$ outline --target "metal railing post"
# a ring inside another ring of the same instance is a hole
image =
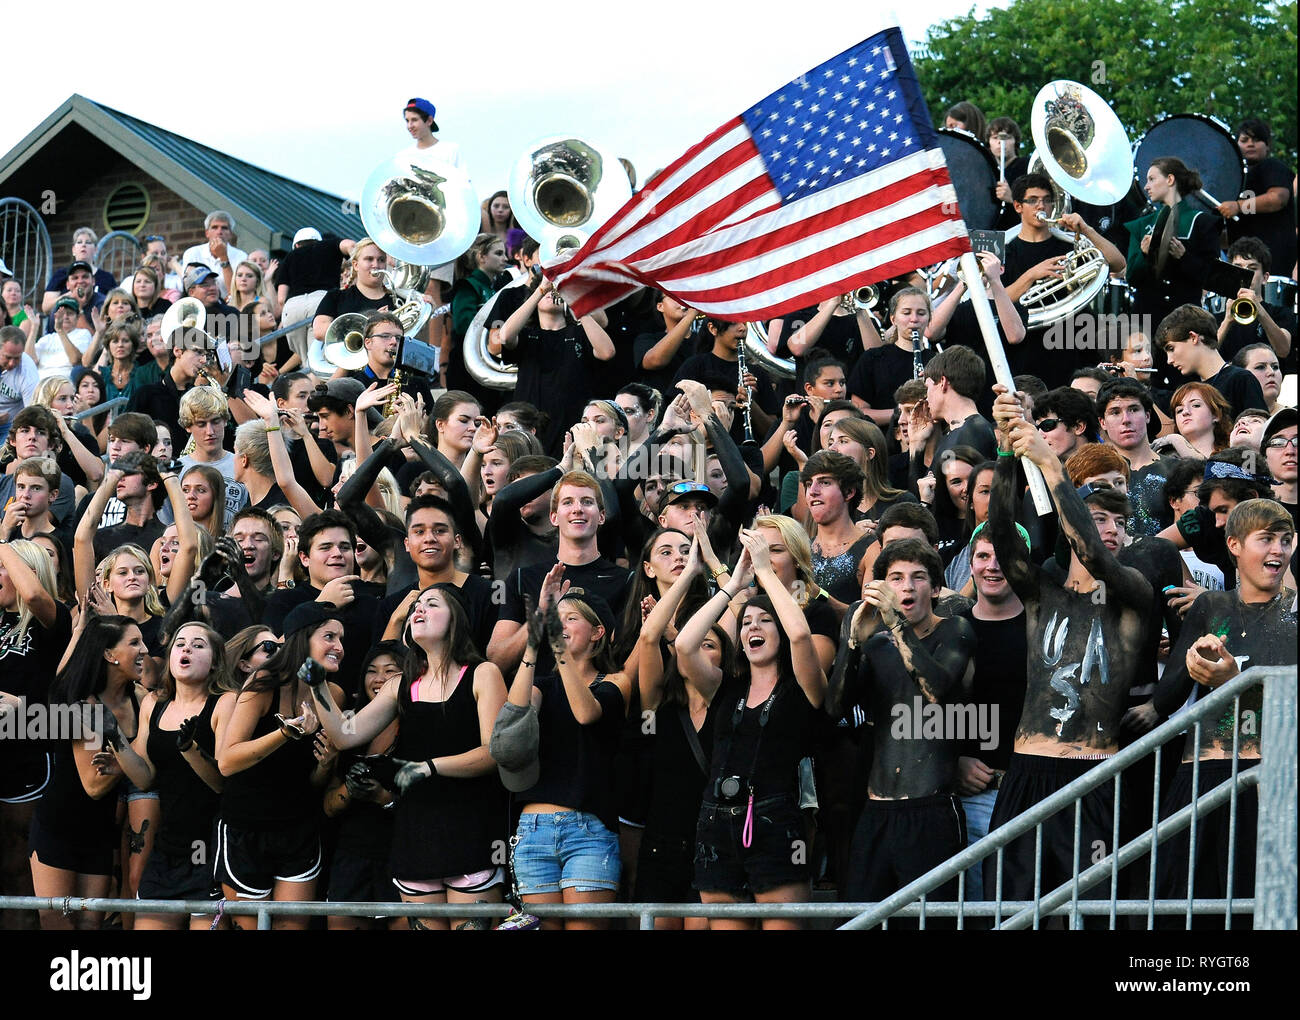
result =
[[[1293,669],[1289,678],[1279,678],[1265,684],[1262,709],[1261,762],[1259,766],[1254,928],[1264,930],[1297,930],[1297,694],[1296,673]]]

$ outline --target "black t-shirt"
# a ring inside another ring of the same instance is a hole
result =
[[[1281,275],[1288,274],[1296,261],[1297,253],[1296,241],[1295,200],[1291,189],[1295,173],[1280,160],[1268,157],[1254,164],[1248,164],[1242,192],[1262,196],[1272,187],[1284,188],[1287,196],[1283,208],[1274,212],[1240,216],[1237,220],[1227,222],[1228,237],[1233,241],[1243,236],[1252,236],[1260,239],[1270,251],[1272,272]]]
[[[883,410],[897,407],[893,393],[904,383],[914,378],[914,356],[912,351],[903,349],[896,344],[866,350],[858,360],[848,380],[847,392],[864,400],[872,409]],[[922,365],[926,364],[936,353],[931,349],[920,352]]]
[[[796,381],[800,378],[808,359],[814,352],[821,357],[828,355],[844,365],[846,378],[864,352],[862,336],[856,315],[833,315],[815,344],[805,355],[795,357]],[[786,346],[788,339],[801,325],[811,321],[819,309],[812,307],[783,315],[782,346]],[[788,348],[780,354],[788,357]]]
[[[337,286],[322,297],[315,314],[319,316],[323,315],[334,318],[347,313],[365,313],[391,308],[391,298],[386,294],[376,299],[369,299],[354,286],[341,290]]]
[[[1207,506],[1198,506],[1190,509],[1177,519],[1176,523],[1179,533],[1198,557],[1205,562],[1221,568],[1223,572],[1225,589],[1236,588],[1235,561],[1227,549],[1224,529],[1217,526],[1214,513]]]
[[[551,803],[593,814],[613,833],[619,830],[614,778],[614,761],[624,720],[624,699],[616,684],[599,678],[590,688],[602,711],[600,719],[589,725],[580,725],[574,717],[562,679],[556,672],[537,677],[533,686],[542,693],[542,703],[538,713],[540,735],[539,754],[539,778],[534,787],[517,795],[518,803]]]
[[[982,620],[969,613],[967,617],[974,629],[977,642],[974,664],[973,687],[969,702],[976,706],[997,706],[996,746],[984,749],[978,740],[964,741],[960,755],[976,757],[991,769],[1006,770],[1009,766],[1025,695],[1027,658],[1026,616],[1023,611],[1016,616],[1005,620]]]
[[[493,628],[497,620],[498,605],[494,600],[495,587],[486,577],[470,573],[459,589],[465,601],[469,624],[476,648],[481,655],[485,655]],[[403,601],[417,586],[412,585],[389,594],[378,602],[373,631],[377,641]]]
[[[1237,415],[1248,408],[1267,408],[1258,379],[1249,371],[1231,364],[1225,364],[1218,373],[1204,382],[1215,388],[1230,406],[1229,421],[1234,420]]]
[[[595,356],[583,327],[575,322],[568,321],[560,330],[544,330],[532,322],[521,331],[517,346],[503,350],[503,361],[519,365],[514,399],[528,402],[546,413],[550,420],[544,432],[537,436],[547,455],[559,455],[564,431],[580,419],[583,410],[592,397],[591,372]]]
[[[675,393],[674,384],[678,371],[687,359],[692,340],[688,332],[667,366],[660,369],[648,369],[643,367],[643,362],[647,353],[668,334],[665,330],[660,330],[639,335],[634,342],[633,359],[634,370],[640,381],[658,390],[665,398],[665,403]]]
[[[974,414],[965,419],[959,427],[943,436],[936,445],[932,463],[938,477],[938,468],[943,462],[943,454],[957,446],[965,445],[974,448],[987,459],[993,459],[998,445],[992,423],[979,414]]]
[[[616,620],[620,617],[629,586],[630,571],[601,556],[592,562],[578,566],[566,565],[562,577],[571,587],[598,594],[609,604]],[[507,579],[503,604],[500,609],[499,619],[526,624],[525,594],[535,605],[540,593],[542,581],[556,562],[553,558],[548,562],[520,568]],[[553,669],[553,658],[548,644],[539,650],[538,673]]]
[[[1068,384],[1073,372],[1083,361],[1077,351],[1045,348],[1046,328],[1040,327],[1028,331],[1022,342],[1007,349],[1008,360],[1013,374],[1032,374],[1038,376],[1051,388]],[[1044,261],[1065,255],[1073,250],[1073,244],[1052,235],[1040,242],[1029,242],[1017,237],[1007,243],[1002,281],[1008,288],[1029,270]]]
[[[1227,362],[1232,363],[1237,353],[1244,347],[1258,343],[1268,343],[1262,323],[1257,316],[1255,323],[1245,324],[1231,321],[1219,345],[1219,353]],[[1297,336],[1297,318],[1290,309],[1267,302],[1263,302],[1265,308],[1277,326],[1288,331],[1292,337],[1293,351]],[[1219,319],[1220,323],[1230,317],[1226,311]]]
[[[1128,533],[1133,537],[1155,536],[1172,522],[1172,510],[1164,496],[1165,482],[1176,460],[1160,459],[1149,465],[1132,471],[1128,483],[1128,495],[1133,514],[1128,523]]]
[[[123,523],[110,527],[97,529],[93,539],[96,561],[102,560],[109,552],[123,544],[133,544],[139,546],[147,554],[151,551],[154,541],[162,536],[167,528],[153,515],[142,525]]]
[[[342,266],[342,257],[339,246],[342,239],[336,235],[326,234],[320,240],[292,250],[281,261],[275,275],[274,286],[288,286],[288,298],[323,290],[337,289]]]

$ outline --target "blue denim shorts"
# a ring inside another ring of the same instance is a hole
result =
[[[520,819],[514,851],[514,867],[520,895],[554,894],[568,888],[582,892],[616,891],[619,886],[621,867],[618,837],[593,815],[585,812],[564,812],[552,814],[523,814]]]

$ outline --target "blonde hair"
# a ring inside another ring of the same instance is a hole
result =
[[[39,582],[52,599],[58,600],[56,582],[50,557],[45,550],[30,540],[18,539],[9,543],[10,548],[36,576]],[[0,641],[0,650],[5,650],[22,644],[33,617],[32,610],[15,586],[15,601],[14,610],[18,615],[18,622]]]
[[[110,551],[99,563],[96,568],[99,581],[106,589],[117,561],[124,554],[132,557],[146,569],[148,584],[144,598],[145,608],[149,615],[159,617],[165,615],[157,591],[157,577],[148,554],[139,546],[132,544],[124,544]],[[42,549],[42,555],[46,555]]]
[[[345,288],[354,285],[356,281],[356,265],[360,255],[366,247],[372,246],[379,250],[381,254],[385,254],[376,241],[367,235],[356,242],[348,258],[346,274],[346,281],[341,285]]]
[[[772,514],[756,517],[754,524],[754,529],[767,528],[777,530],[795,562],[796,571],[807,590],[811,590],[815,580],[811,556],[811,545],[806,532],[796,520],[788,516]]]
[[[253,301],[262,300],[269,300],[271,296],[268,291],[263,272],[260,266],[248,259],[244,259],[237,264],[232,272],[232,290],[234,281],[234,274],[241,268],[246,266],[253,270],[256,278],[253,294]]]
[[[400,488],[396,478],[389,469],[385,467],[380,472],[376,481],[385,508],[400,519],[404,518],[404,511],[402,506]]]
[[[201,530],[206,530],[214,537],[225,533],[226,495],[226,479],[213,465],[202,463],[194,463],[183,472],[180,479],[182,486],[187,477],[192,473],[197,473],[203,476],[204,480],[213,491],[213,507],[206,521],[195,518],[195,522]]]
[[[52,409],[52,402],[61,388],[65,385],[72,387],[75,396],[76,389],[67,376],[57,375],[41,380],[36,387],[31,403]]]
[[[228,414],[228,402],[224,394],[217,388],[210,386],[194,386],[181,397],[180,402],[178,422],[182,428],[189,429],[197,417],[206,420],[213,418],[225,418]]]

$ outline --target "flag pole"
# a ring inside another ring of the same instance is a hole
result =
[[[976,316],[994,372],[995,380],[1005,386],[1009,392],[1016,393],[1013,377],[1001,340],[994,322],[987,292],[982,279],[982,271],[974,252],[967,252],[960,256],[960,262]],[[1032,499],[1039,516],[1049,515],[1053,509],[1044,477],[1036,464],[1021,458],[1021,463],[1025,471]]]

